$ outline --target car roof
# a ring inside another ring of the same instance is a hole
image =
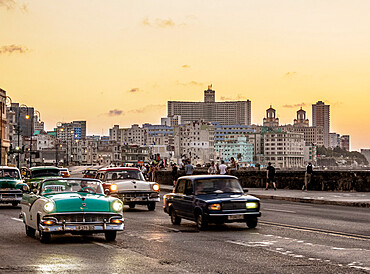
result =
[[[9,169],[18,170],[18,168],[16,167],[4,166],[0,166],[0,169]]]
[[[132,167],[107,167],[109,168],[104,168],[97,170],[100,171],[119,171],[134,170],[139,170],[138,168]]]
[[[59,170],[59,169],[58,167],[48,166],[41,166],[37,167],[31,167],[30,170],[32,171],[37,170],[48,169],[52,169],[60,171]]]
[[[198,180],[201,179],[216,179],[214,178],[223,179],[238,179],[237,177],[229,175],[189,175],[187,176],[183,176],[178,178],[179,180],[182,179]]]

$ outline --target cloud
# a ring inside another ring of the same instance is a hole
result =
[[[138,93],[136,92],[142,91],[138,88],[132,88],[127,92],[132,93]]]
[[[0,49],[0,54],[10,53],[8,54],[10,54],[14,52],[21,53],[25,53],[30,50],[29,49],[23,46],[16,45],[12,44],[13,45],[9,45],[1,46]]]
[[[293,79],[296,77],[297,72],[288,72],[284,74],[285,79],[286,78]]]
[[[294,108],[308,106],[309,104],[303,102],[299,104],[288,105],[288,104],[281,106],[284,108]]]
[[[128,111],[128,113],[133,113],[138,114],[150,112],[151,113],[158,112],[156,111],[162,110],[166,108],[166,105],[164,104],[159,104],[153,105],[155,104],[149,104],[151,105],[147,105],[141,108]]]
[[[171,28],[182,25],[185,25],[185,23],[177,24],[171,19],[164,19],[156,18],[152,20],[151,20],[147,17],[143,19],[142,24],[145,26],[149,27],[164,28]]]
[[[189,81],[191,82],[184,83],[177,81],[176,82],[177,85],[186,86],[204,86],[205,84],[201,82],[193,81]]]
[[[245,100],[248,98],[240,94],[236,94],[238,95],[235,97],[229,97],[221,96],[220,99],[226,101],[232,101],[230,100],[234,101]]]
[[[14,0],[0,0],[0,8],[4,7],[5,8],[8,10],[12,10],[18,8],[23,11],[28,12],[28,4],[24,2],[18,3]]]
[[[182,68],[190,68],[190,66],[188,65],[182,65]]]
[[[114,109],[112,110],[110,110],[107,115],[112,117],[115,116],[119,116],[124,115],[124,114],[122,110]]]

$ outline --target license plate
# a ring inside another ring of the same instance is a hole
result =
[[[83,231],[94,230],[94,226],[86,225],[77,225],[75,226],[76,230]]]
[[[241,215],[232,215],[228,216],[228,220],[237,220],[244,219],[244,215],[240,214]]]

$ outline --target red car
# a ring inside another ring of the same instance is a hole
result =
[[[83,176],[83,178],[95,178],[97,173],[97,169],[87,169],[82,172]]]
[[[65,178],[66,178],[70,177],[70,173],[68,169],[69,168],[59,168],[60,170],[61,176]]]

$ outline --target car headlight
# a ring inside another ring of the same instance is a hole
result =
[[[43,208],[45,212],[49,213],[54,210],[54,203],[49,201],[50,202],[45,203]]]
[[[112,208],[113,206],[113,210],[115,210],[117,212],[121,211],[123,207],[123,205],[122,201],[118,200],[115,200],[113,203]]]
[[[209,206],[208,204],[208,209],[211,210],[221,210],[221,205],[219,204],[210,204]]]
[[[159,184],[154,184],[153,183],[152,188],[154,191],[159,191],[160,187]]]
[[[110,187],[110,191],[113,191],[111,192],[117,191],[118,188],[116,184],[112,184]]]
[[[258,208],[258,203],[256,202],[247,202],[246,204],[246,208],[249,209],[254,209]]]

